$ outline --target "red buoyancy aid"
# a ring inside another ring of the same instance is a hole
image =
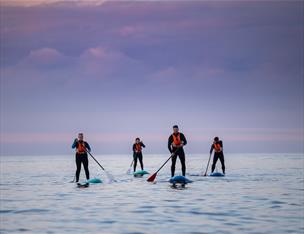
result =
[[[174,134],[172,134],[173,138],[173,142],[175,146],[180,146],[181,144],[180,133],[178,133],[176,137]]]
[[[77,151],[76,149],[77,153],[81,153],[82,154],[86,152],[86,147],[84,142],[80,142],[82,143],[78,142]]]
[[[220,152],[222,151],[221,145],[219,143],[215,143],[213,144],[215,152],[219,153]]]
[[[142,147],[140,143],[136,143],[135,145],[135,149],[137,153],[141,152],[142,151]]]

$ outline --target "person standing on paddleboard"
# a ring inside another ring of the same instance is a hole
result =
[[[176,153],[172,156],[171,175],[173,178],[175,173],[175,168],[177,157],[178,155],[181,162],[182,170],[182,175],[185,176],[186,172],[185,158],[185,154],[183,148],[187,143],[187,141],[183,133],[180,133],[177,125],[174,125],[173,128],[173,134],[171,134],[168,140],[168,148],[171,154],[175,152]]]
[[[81,169],[81,164],[83,164],[86,176],[86,179],[89,180],[90,178],[88,166],[88,158],[87,151],[91,152],[91,149],[88,143],[83,140],[83,133],[79,133],[78,136],[78,140],[76,137],[72,145],[73,150],[75,147],[76,149],[76,157],[75,155],[76,161],[76,168],[77,166],[76,173],[76,182],[78,182]]]
[[[223,148],[223,144],[221,140],[220,141],[218,137],[215,137],[214,140],[213,144],[211,145],[210,154],[212,154],[213,149],[214,151],[213,163],[212,165],[211,172],[213,173],[218,160],[219,158],[222,166],[222,170],[225,175],[225,166],[224,159]]]
[[[144,170],[143,162],[142,147],[146,148],[145,147],[145,146],[140,140],[140,138],[136,138],[135,141],[135,143],[133,145],[133,158],[134,162],[133,169],[134,167],[134,172],[136,171],[137,161],[138,160],[139,160],[141,167],[142,170]]]

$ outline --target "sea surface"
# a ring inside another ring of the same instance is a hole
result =
[[[126,173],[131,163],[131,155],[94,155],[107,171],[114,176],[115,182],[110,179],[90,157],[89,165],[91,177],[98,177],[103,180],[103,184],[93,184],[86,188],[77,188],[76,184],[71,182],[74,178],[75,164],[73,155],[53,156],[0,156],[1,167],[0,202],[0,233],[120,233],[125,234],[154,233],[191,234],[206,233],[210,234],[263,233],[271,234],[290,233],[304,233],[304,154],[226,154],[226,176],[222,178],[200,176],[206,167],[209,155],[187,155],[187,177],[194,182],[187,185],[185,189],[173,189],[168,182],[170,175],[170,161],[158,174],[156,183],[146,183],[147,176],[140,178],[136,178]],[[153,174],[170,155],[144,155],[145,169]],[[177,160],[176,175],[181,174],[179,160]],[[81,179],[84,180],[84,172],[82,168]],[[217,170],[221,171],[220,161]]]

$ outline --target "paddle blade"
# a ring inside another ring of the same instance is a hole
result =
[[[110,173],[106,171],[105,172],[108,179],[109,183],[116,182],[116,181],[113,175]]]
[[[147,180],[149,182],[153,182],[155,179],[157,175],[157,173],[154,173],[154,174],[150,176]]]
[[[129,168],[126,173],[129,174],[131,173],[131,168]]]

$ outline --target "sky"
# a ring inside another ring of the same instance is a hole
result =
[[[304,153],[304,84],[303,80],[304,48],[304,1],[298,1],[97,1],[46,1],[0,0],[1,19],[0,50],[1,59],[0,66],[0,155],[33,155],[74,154],[71,145],[78,132],[83,132],[94,154],[130,154],[135,137],[140,137],[147,146],[144,153],[167,153],[167,140],[174,124],[178,124],[188,140],[188,144],[185,148],[186,153],[208,154],[214,136],[218,136],[223,140],[225,153]]]

